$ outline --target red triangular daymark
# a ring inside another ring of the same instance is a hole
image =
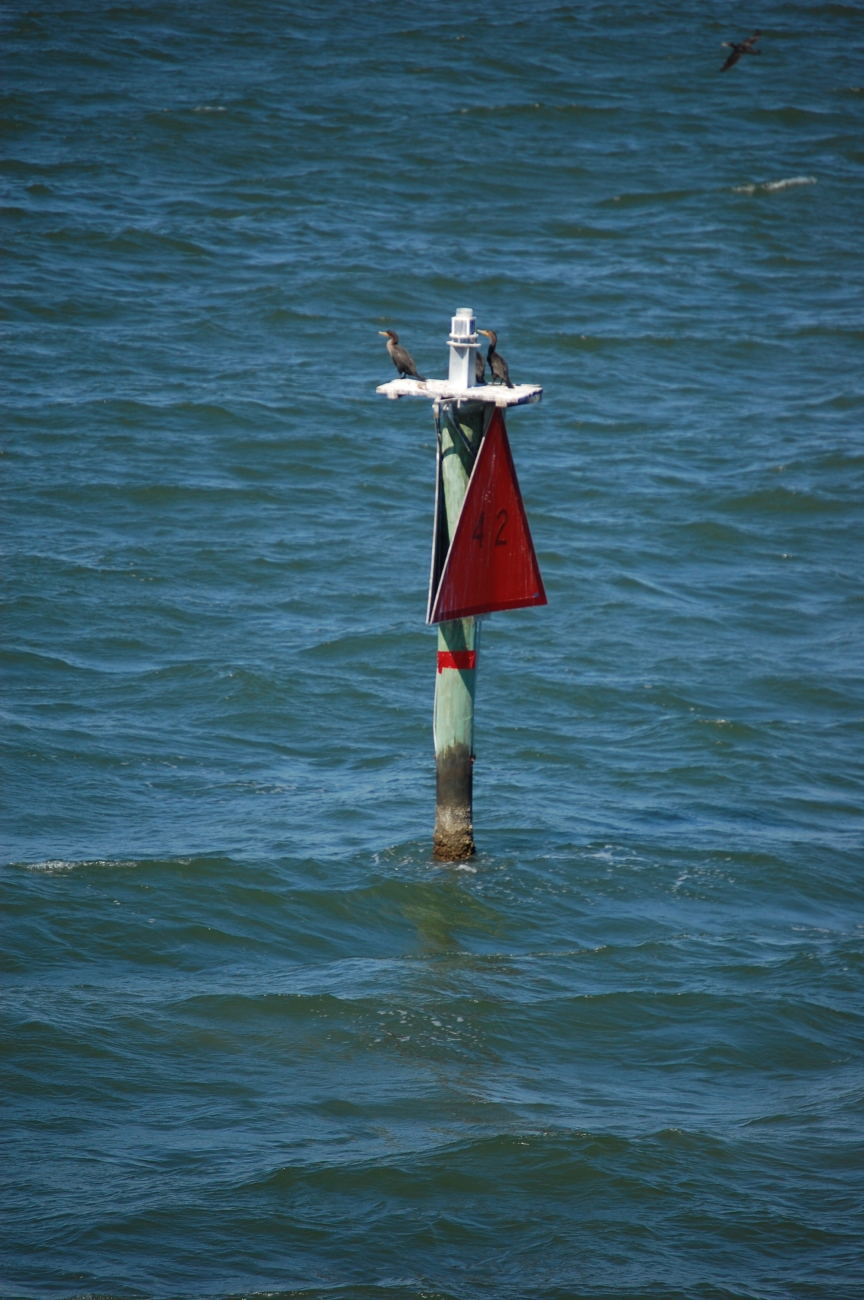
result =
[[[503,417],[496,409],[480,448],[428,621],[434,623],[502,610],[548,604],[518,483]]]

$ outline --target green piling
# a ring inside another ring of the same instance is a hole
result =
[[[472,798],[474,751],[474,708],[480,623],[472,617],[438,623],[438,657],[433,726],[436,761],[436,817],[434,837],[434,855],[437,860],[452,861],[468,858],[474,853]],[[455,530],[473,465],[484,431],[484,410],[468,403],[444,405],[437,415],[441,440],[441,468],[448,546]]]
[[[440,450],[439,479],[436,500],[436,525],[429,596],[429,620],[435,613],[436,584],[459,519],[474,464],[494,409],[539,402],[543,390],[537,385],[496,386],[477,384],[475,365],[478,344],[475,313],[469,308],[459,308],[451,320],[448,380],[400,378],[379,386],[376,391],[394,400],[407,395],[432,399]],[[433,725],[437,784],[434,857],[442,861],[456,861],[474,855],[473,814],[474,711],[480,628],[480,620],[471,617],[438,623],[438,653]]]

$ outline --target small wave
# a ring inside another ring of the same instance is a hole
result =
[[[749,184],[733,187],[733,192],[749,194],[773,192],[799,186],[809,185],[817,183],[817,178],[810,176],[796,176],[788,178],[784,178],[776,181],[769,181]]]
[[[23,863],[27,870],[52,873],[59,872],[67,872],[82,868],[105,867],[111,868],[128,867],[136,865],[133,861],[103,859],[81,860],[50,859],[31,863]]]
[[[690,197],[690,191],[682,190],[675,191],[652,191],[626,192],[601,201],[600,206],[609,206],[613,204],[620,204],[626,207],[659,201],[676,200]]]
[[[527,111],[538,110],[544,107],[540,102],[516,102],[496,105],[487,105],[483,104],[468,106],[458,109],[461,115],[471,115],[475,114],[484,115],[513,114]]]
[[[227,109],[223,106],[219,106],[205,105],[194,108],[192,112],[199,113],[224,113]]]

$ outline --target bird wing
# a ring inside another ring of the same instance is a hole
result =
[[[761,31],[756,31],[745,41],[744,40],[743,45],[749,52],[753,45],[761,36]]]
[[[735,64],[742,56],[742,48],[732,45],[732,51],[719,71],[724,72],[729,68]],[[723,43],[728,45],[729,43]]]
[[[425,378],[418,373],[415,361],[409,352],[401,345],[393,349],[393,358],[401,374],[425,382]]]

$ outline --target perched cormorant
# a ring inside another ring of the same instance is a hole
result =
[[[482,351],[478,348],[475,357],[475,368],[476,384],[481,384],[485,383],[485,378],[486,362]]]
[[[718,71],[724,72],[735,64],[745,54],[761,54],[760,50],[753,48],[756,42],[761,35],[761,31],[756,31],[746,40],[740,43],[730,42],[722,42],[723,47],[730,48],[732,52]]]
[[[481,330],[477,332],[489,337],[490,345],[486,357],[493,379],[506,384],[509,388],[514,386],[509,377],[509,370],[506,360],[497,351],[497,334],[491,330]]]
[[[425,383],[426,379],[417,372],[416,365],[411,355],[398,341],[398,336],[396,332],[390,330],[378,332],[387,338],[386,346],[389,354],[395,365],[400,377],[411,377]]]

